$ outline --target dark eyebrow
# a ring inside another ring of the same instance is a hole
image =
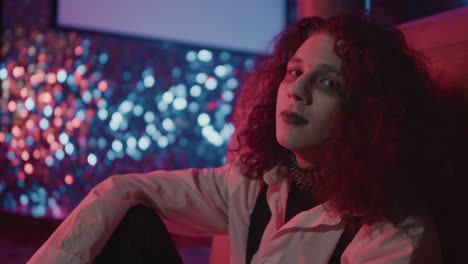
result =
[[[320,64],[318,68],[325,71],[333,73],[339,74],[342,72],[333,66],[328,64]]]
[[[318,70],[321,71],[329,72],[337,74],[340,74],[341,72],[340,70],[333,66],[329,64],[321,64],[318,66]],[[302,64],[303,62],[303,60],[301,58],[294,56],[288,61],[288,65],[289,63],[293,63]]]
[[[288,62],[289,63],[296,63],[300,64],[304,61],[300,58],[295,56],[291,58]]]

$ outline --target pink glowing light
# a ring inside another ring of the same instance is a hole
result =
[[[21,66],[17,66],[13,68],[13,76],[16,78],[18,78],[24,75],[25,71],[25,68]]]
[[[108,88],[108,82],[104,80],[103,80],[101,81],[100,81],[98,85],[98,89],[102,92],[105,92]]]
[[[55,74],[56,73],[48,73],[46,78],[48,83],[50,84],[54,84],[57,80],[57,78]]]
[[[10,143],[10,145],[11,149],[16,150],[18,145],[17,139],[13,138]]]
[[[26,127],[29,131],[30,130],[34,127],[34,121],[30,119],[29,118],[26,122]]]
[[[17,126],[13,126],[12,131],[11,129],[12,134],[16,137],[20,137],[21,135],[21,129]]]
[[[8,102],[8,106],[7,106],[9,111],[11,112],[15,112],[16,110],[17,105],[15,101],[12,100]]]
[[[18,140],[18,145],[20,149],[23,149],[25,147],[26,143],[24,139],[22,138]]]
[[[43,80],[44,82],[45,76],[45,72],[41,70],[37,73],[32,75],[30,79],[30,82],[33,84],[38,84],[42,82]]]
[[[62,116],[63,112],[62,113],[62,108],[59,106],[57,106],[54,110],[54,115],[58,117]]]
[[[51,144],[55,141],[55,137],[54,134],[51,134],[47,135],[46,139],[49,144]]]
[[[36,159],[40,159],[41,155],[41,154],[40,150],[36,149],[33,151],[33,157]]]
[[[5,134],[2,132],[0,132],[0,143],[4,143],[6,138]]]
[[[30,155],[27,151],[23,151],[21,155],[21,157],[23,160],[24,161],[28,161],[30,157]]]
[[[34,172],[34,168],[32,164],[28,163],[27,162],[24,166],[24,172],[29,175],[30,175]]]
[[[79,118],[75,117],[74,119],[73,117],[72,124],[74,128],[76,128],[80,127],[81,123],[81,120]]]
[[[74,178],[71,174],[67,174],[65,177],[65,183],[69,185],[72,185],[74,182]]]
[[[52,95],[48,92],[42,92],[39,96],[39,100],[46,104],[49,104],[52,100]]]
[[[29,113],[29,111],[25,108],[24,108],[20,110],[20,117],[24,119],[27,118],[27,117]]]
[[[80,56],[83,54],[84,50],[85,49],[81,46],[77,46],[77,48],[76,46],[74,50],[75,54],[75,55]]]
[[[50,148],[50,149],[54,151],[61,150],[63,149],[63,146],[59,143],[55,141],[51,143]]]
[[[23,181],[25,180],[26,176],[24,173],[25,172],[20,171],[18,174],[18,180]]]
[[[22,98],[26,98],[28,96],[29,92],[28,93],[28,88],[24,87],[23,87],[20,92],[20,94]]]
[[[55,119],[54,117],[53,123],[56,128],[58,128],[62,126],[63,122],[61,118],[57,117]]]

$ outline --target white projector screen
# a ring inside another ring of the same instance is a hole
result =
[[[132,0],[57,0],[56,22],[59,27],[101,32],[154,39],[161,39],[203,46],[242,51],[253,53],[265,54],[271,39],[283,29],[286,23],[286,0]]]

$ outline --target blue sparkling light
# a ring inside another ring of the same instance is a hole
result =
[[[136,137],[130,136],[127,140],[126,142],[127,148],[133,149],[136,148],[137,144],[137,140],[134,138]]]
[[[45,164],[49,167],[53,166],[54,160],[54,158],[52,156],[48,155],[45,159]]]
[[[186,60],[190,62],[192,62],[196,60],[197,58],[197,53],[194,51],[191,51],[187,52],[186,56]]]
[[[31,111],[35,108],[35,104],[34,100],[30,97],[28,97],[25,102],[25,106],[27,110],[28,109],[30,111]]]
[[[55,152],[55,156],[57,160],[63,160],[63,159],[65,156],[65,154],[63,150],[58,150]]]
[[[223,139],[219,133],[215,131],[213,127],[210,125],[203,127],[202,131],[202,135],[212,144],[218,147],[222,145],[223,143]]]
[[[72,155],[75,150],[75,148],[73,144],[71,143],[67,143],[65,146],[65,151],[68,155]]]
[[[207,78],[207,77],[206,73],[198,73],[195,78],[196,82],[200,84],[204,84]]]
[[[211,60],[213,56],[213,53],[211,51],[204,49],[203,49],[198,52],[198,58],[200,61],[207,62]]]
[[[159,147],[163,148],[167,147],[169,143],[167,138],[168,137],[162,136],[157,139],[157,143],[159,146]]]
[[[61,70],[57,72],[57,81],[60,83],[64,83],[67,79],[67,74],[65,70]]]
[[[108,54],[104,52],[105,53],[102,53],[100,54],[98,59],[101,64],[105,64],[107,63],[109,58]]]
[[[32,146],[34,144],[34,140],[31,136],[27,136],[26,138],[26,142],[28,146]]]
[[[86,66],[82,64],[77,67],[77,71],[82,75],[86,72]]]
[[[155,125],[153,124],[148,124],[145,129],[145,132],[150,135],[155,135],[158,131]]]
[[[86,117],[86,114],[84,109],[81,109],[76,112],[76,116],[79,120],[84,121]]]
[[[15,153],[14,152],[10,150],[10,152],[9,150],[7,156],[9,160],[13,160],[15,157]]]
[[[199,104],[196,102],[191,102],[188,107],[189,112],[194,113],[198,112],[199,110]]]
[[[69,86],[74,86],[75,79],[73,75],[68,75],[67,79],[66,81]]]
[[[234,93],[232,91],[228,90],[227,90],[222,93],[222,99],[226,102],[231,102],[234,98]]]
[[[154,86],[155,82],[155,78],[151,75],[149,75],[145,77],[143,81],[145,87],[149,88]]]
[[[32,208],[31,213],[33,217],[40,218],[44,217],[46,212],[46,207],[43,205],[37,205]]]
[[[174,97],[175,96],[171,93],[173,92],[167,91],[162,95],[162,99],[166,104],[170,104],[173,101]]]
[[[231,89],[235,89],[237,88],[239,83],[237,79],[233,78],[229,78],[226,83],[226,86],[227,88],[233,90]]]
[[[98,89],[94,89],[92,92],[92,94],[93,98],[97,99],[98,98],[102,95],[101,91]]]
[[[51,106],[50,105],[46,105],[43,109],[43,112],[46,117],[50,117],[53,113],[53,110]]]
[[[102,99],[98,101],[97,106],[100,108],[106,108],[107,106],[107,101],[104,99]]]
[[[193,85],[190,89],[190,95],[193,97],[197,97],[201,95],[201,91],[202,91],[201,87],[198,85]]]
[[[107,159],[111,161],[115,159],[116,155],[114,151],[113,150],[109,150],[106,155]]]
[[[87,161],[89,165],[94,166],[97,164],[97,158],[95,154],[91,153],[89,153],[87,157]]]
[[[187,92],[187,88],[185,84],[179,84],[174,87],[174,92],[175,96],[180,97],[184,97],[185,99]]]
[[[133,110],[133,114],[138,117],[142,115],[143,111],[143,107],[139,104],[138,104],[134,106]]]
[[[82,96],[82,98],[85,103],[89,103],[92,99],[92,95],[88,90],[84,92]]]
[[[171,118],[165,118],[162,123],[163,128],[167,131],[169,132],[173,132],[175,129],[175,125]]]
[[[7,68],[1,68],[0,71],[0,78],[1,80],[5,80],[7,78],[8,74],[7,70],[5,69]]]
[[[226,76],[228,71],[227,72],[227,68],[223,65],[218,65],[219,66],[215,67],[215,70],[214,71],[217,76],[222,78],[222,77]]]
[[[69,136],[64,132],[62,132],[59,136],[59,140],[62,145],[66,145],[69,141]]]
[[[167,110],[168,108],[168,104],[166,102],[162,101],[160,101],[157,106],[159,110],[159,111],[163,112]]]
[[[98,110],[98,118],[103,121],[104,120],[108,117],[108,113],[106,109],[102,108]]]
[[[148,136],[145,136],[141,137],[138,141],[138,147],[144,151],[147,150],[151,143],[151,141],[149,137]]]
[[[202,113],[198,116],[197,121],[200,126],[205,126],[209,124],[210,122],[210,117],[209,115],[205,113]]]
[[[154,122],[155,118],[155,116],[153,112],[149,111],[147,111],[144,115],[144,120],[148,123]]]
[[[107,142],[106,138],[102,137],[99,138],[97,143],[99,148],[104,149],[106,147],[107,143]]]
[[[209,90],[213,90],[217,88],[218,83],[216,79],[214,78],[209,78],[205,83],[205,87]]]
[[[50,207],[54,207],[56,204],[57,206],[57,204],[56,200],[52,197],[50,197],[47,201],[48,206]]]
[[[49,126],[49,122],[46,118],[42,118],[39,123],[39,126],[42,130],[46,130]]]
[[[112,149],[116,152],[121,152],[123,149],[123,145],[120,141],[116,139],[116,141],[115,139],[112,143]]]
[[[184,110],[187,106],[187,101],[186,99],[181,97],[177,97],[173,102],[173,106],[175,110]]]
[[[119,107],[119,111],[123,114],[125,114],[131,111],[133,107],[133,102],[132,102],[128,100],[124,100]]]
[[[20,203],[23,205],[28,205],[29,201],[29,199],[27,195],[25,194],[21,194],[20,197]]]

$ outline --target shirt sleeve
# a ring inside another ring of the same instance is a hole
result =
[[[346,264],[417,264],[441,264],[443,263],[440,245],[434,225],[429,217],[421,221],[411,217],[406,220],[404,224],[408,229],[398,228],[387,222],[381,222],[371,226],[365,225],[361,228],[343,254],[341,259],[341,263]]]
[[[155,209],[161,216],[180,226],[183,226],[194,235],[226,234],[228,229],[228,196],[227,183],[234,166],[230,163],[221,167],[212,169],[190,169],[174,171],[158,171],[142,174],[129,174],[112,176],[95,186],[90,192],[70,214],[44,244],[32,257],[28,263],[91,263],[101,250],[129,208],[138,204],[143,204]]]

